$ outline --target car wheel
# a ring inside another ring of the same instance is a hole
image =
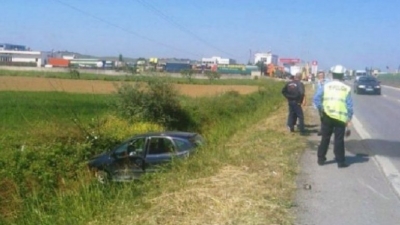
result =
[[[377,95],[381,95],[381,91],[377,91],[376,93]]]
[[[107,184],[111,179],[111,178],[108,172],[99,170],[95,172],[95,176],[98,182],[102,184]]]
[[[357,94],[359,94],[359,91],[357,87],[354,92]]]

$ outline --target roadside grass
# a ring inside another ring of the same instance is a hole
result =
[[[378,80],[381,81],[382,84],[395,87],[399,87],[400,89],[400,74],[398,73],[396,74],[386,74],[380,75],[378,76]]]
[[[193,161],[184,162],[173,168],[170,173],[162,174],[155,180],[150,179],[145,181],[149,191],[138,201],[117,201],[105,211],[113,211],[107,216],[102,216],[88,223],[101,225],[110,223],[119,224],[292,224],[294,216],[290,213],[293,206],[293,196],[296,190],[295,178],[299,170],[298,165],[298,160],[306,145],[304,138],[287,132],[285,124],[287,113],[286,105],[279,102],[271,112],[265,111],[258,122],[250,126],[245,126],[224,142],[209,146],[198,154]],[[158,189],[151,189],[155,184]],[[242,123],[240,120],[234,122]]]
[[[19,197],[18,188],[13,188],[15,199],[15,210],[9,214],[14,218],[10,224],[163,224],[291,224],[293,220],[290,210],[293,206],[292,199],[295,188],[295,179],[298,169],[297,159],[306,145],[301,136],[287,133],[285,124],[287,113],[286,106],[280,92],[281,84],[271,84],[259,93],[250,94],[243,99],[233,92],[219,96],[220,100],[203,98],[186,100],[186,107],[190,108],[195,121],[205,122],[200,129],[208,143],[199,152],[185,161],[174,161],[170,167],[158,173],[146,175],[140,182],[100,185],[86,172],[79,173],[73,184],[74,188],[55,190],[55,195],[41,195],[33,192],[24,199]],[[11,188],[14,182],[9,182]],[[59,152],[65,151],[61,147]]]

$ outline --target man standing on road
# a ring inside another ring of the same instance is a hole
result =
[[[323,87],[317,90],[317,92],[314,97],[313,101],[315,105],[322,113],[322,130],[321,128],[322,135],[320,144],[318,148],[318,165],[324,165],[326,159],[326,155],[332,134],[334,132],[334,153],[337,164],[340,169],[348,166],[345,161],[345,157],[344,140],[346,128],[353,116],[353,103],[351,95],[351,88],[342,82],[345,71],[344,67],[340,65],[335,65],[331,70],[333,80],[325,83]]]
[[[284,86],[282,90],[282,94],[284,95],[288,102],[289,112],[288,116],[287,125],[290,131],[290,132],[294,132],[294,126],[298,118],[299,124],[299,130],[301,134],[304,134],[304,116],[302,108],[305,104],[305,90],[304,85],[301,81],[301,73],[297,73],[294,77],[294,79],[290,81]]]

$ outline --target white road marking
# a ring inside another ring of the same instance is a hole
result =
[[[384,97],[390,100],[400,102],[400,99],[397,99],[383,94],[382,97]]]
[[[389,199],[388,197],[383,194],[379,192],[369,185],[364,183],[362,180],[358,179],[358,182],[365,186],[366,187],[370,190],[377,195],[378,195],[383,198],[387,200]]]
[[[400,91],[400,89],[398,88],[385,85],[380,85],[383,87],[388,88],[394,90]]]
[[[399,198],[400,196],[400,173],[390,160],[388,157],[377,155],[373,156],[375,162],[381,169],[384,174],[392,186]],[[365,130],[359,120],[354,116],[353,117],[352,122],[355,129],[362,139],[371,139],[371,137],[369,133]]]

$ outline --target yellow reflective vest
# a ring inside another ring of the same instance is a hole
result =
[[[348,86],[339,81],[334,80],[334,81],[329,82],[324,85],[323,100],[323,105],[322,103],[323,111],[331,118],[336,119],[345,123],[348,121],[348,113],[346,105],[346,99],[349,94],[351,90]]]

